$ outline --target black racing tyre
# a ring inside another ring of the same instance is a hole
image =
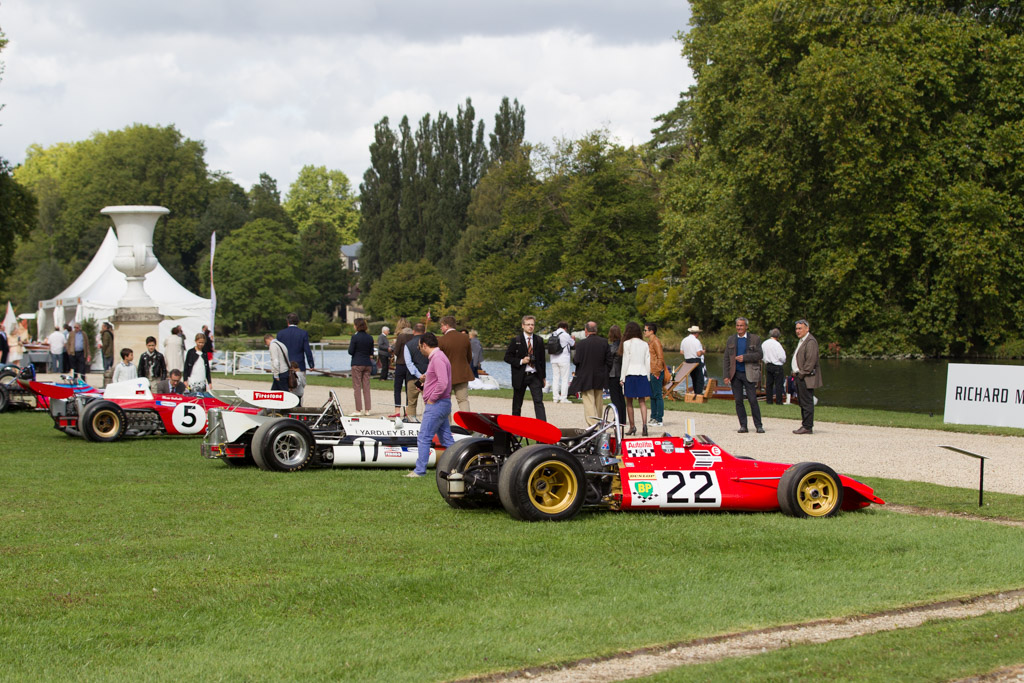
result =
[[[254,462],[261,470],[267,470],[271,469],[264,462],[261,445],[266,432],[276,419],[271,419],[258,426],[252,436],[250,443],[250,450],[253,456]]]
[[[308,426],[293,418],[283,418],[278,420],[274,420],[260,427],[266,427],[261,435],[258,429],[253,441],[254,445],[253,452],[255,458],[257,438],[259,438],[259,450],[264,469],[269,471],[290,472],[301,470],[312,460],[314,449],[314,438]]]
[[[781,509],[785,514],[795,517],[828,517],[836,515],[842,507],[844,491],[839,477],[833,469],[821,463],[806,462],[791,466],[783,473],[778,486],[778,501]]]
[[[496,507],[499,503],[494,495],[488,496],[481,495],[456,498],[449,497],[447,483],[442,477],[442,473],[463,473],[470,467],[476,465],[482,455],[488,455],[493,453],[493,440],[489,438],[469,438],[458,441],[452,446],[443,451],[436,465],[435,472],[436,483],[440,494],[451,507],[458,509],[474,509],[482,507]]]
[[[0,371],[0,384],[7,384],[11,383],[15,381],[18,375],[18,371],[12,368],[6,368]]]
[[[127,426],[127,421],[123,409],[115,403],[105,400],[96,400],[88,403],[84,409],[78,421],[81,432],[87,440],[99,442],[112,442],[120,440],[124,436]]]
[[[517,519],[527,521],[558,521],[572,519],[582,507],[585,499],[585,473],[582,465],[575,456],[556,446],[538,444],[523,448],[513,454],[502,468],[499,479],[499,494],[502,505],[510,515]]]
[[[1,413],[7,410],[10,404],[10,400],[7,386],[3,384],[0,384],[0,413]]]

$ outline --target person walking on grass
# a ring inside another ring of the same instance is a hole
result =
[[[747,414],[744,405],[744,393],[750,406],[756,433],[764,433],[756,391],[756,387],[760,377],[760,369],[759,364],[762,359],[761,341],[758,335],[748,331],[748,320],[740,316],[736,321],[736,334],[730,336],[726,343],[726,351],[724,359],[724,383],[732,387],[736,412],[740,426],[738,433],[748,433]]]
[[[417,438],[418,454],[415,469],[405,476],[411,478],[417,478],[425,476],[430,454],[433,437],[437,436],[441,446],[445,448],[452,446],[454,442],[449,424],[449,416],[451,412],[452,373],[451,364],[447,357],[438,347],[438,340],[432,332],[425,332],[419,338],[419,352],[428,359],[428,365],[423,377],[422,395],[425,403],[422,420]]]

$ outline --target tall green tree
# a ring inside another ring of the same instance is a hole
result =
[[[266,173],[260,173],[259,182],[253,185],[248,192],[249,208],[249,220],[266,219],[275,221],[290,231],[295,232],[295,225],[282,204],[280,192],[278,188],[276,179]]]
[[[338,230],[333,223],[323,220],[315,220],[303,228],[299,234],[299,250],[301,262],[301,277],[316,291],[313,299],[308,302],[308,308],[330,316],[342,311],[348,300],[349,283],[347,270],[340,262],[342,241]]]
[[[289,312],[308,310],[307,302],[313,299],[316,293],[301,270],[299,254],[298,237],[282,224],[266,218],[259,218],[248,223],[233,232],[218,246],[214,263],[214,276],[218,297],[217,322],[232,330],[243,329],[249,333],[261,332],[269,322],[282,320]]]
[[[373,284],[393,261],[393,252],[398,248],[399,232],[399,209],[401,190],[401,164],[397,139],[386,116],[375,127],[374,141],[370,146],[371,166],[364,174],[360,189],[360,200],[361,208],[358,235],[362,243],[360,258],[361,285],[363,293],[370,293]]]
[[[8,162],[0,157],[0,286],[3,285],[4,278],[12,262],[17,240],[27,238],[36,224],[36,201],[29,191],[13,178]]]
[[[436,314],[441,305],[441,278],[436,267],[424,258],[418,261],[403,262],[389,267],[382,275],[374,289],[364,300],[367,311],[376,318],[395,318],[403,316],[418,319],[431,310]]]
[[[201,142],[186,139],[174,126],[158,127],[135,124],[122,130],[95,134],[87,140],[69,144],[63,143],[50,148],[30,147],[24,165],[17,170],[17,177],[44,202],[40,228],[46,233],[45,247],[35,260],[54,257],[67,265],[69,272],[76,273],[91,259],[111,224],[110,219],[98,213],[104,206],[124,204],[163,205],[172,212],[160,222],[154,235],[154,250],[164,267],[185,286],[196,292],[199,283],[195,270],[196,261],[208,247],[199,228],[209,197],[210,179],[204,158],[205,148]]]
[[[301,233],[307,228],[315,224],[325,222],[333,226],[344,244],[350,244],[357,240],[356,232],[359,220],[359,213],[356,199],[352,192],[351,184],[345,173],[339,170],[329,170],[324,166],[305,165],[301,170],[289,189],[288,195],[284,203],[284,208]]]
[[[1024,215],[1019,169],[1024,161],[1024,60],[1020,17],[934,2],[883,1],[868,8],[848,2],[824,6],[730,0],[696,0],[691,4],[693,29],[681,39],[698,84],[689,96],[695,149],[673,165],[665,196],[665,243],[681,280],[674,303],[686,316],[721,323],[743,313],[762,326],[809,317],[819,338],[867,353],[954,352],[1007,340],[1024,325],[1024,249],[1020,237]]]

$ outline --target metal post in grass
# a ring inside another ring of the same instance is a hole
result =
[[[979,507],[983,507],[983,494],[984,472],[984,461],[989,457],[978,454],[950,445],[940,445],[939,447],[979,459],[980,467],[979,490]]]

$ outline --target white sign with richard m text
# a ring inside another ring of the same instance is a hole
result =
[[[944,422],[949,423],[1013,427],[1024,428],[1024,366],[956,364],[950,363],[948,367],[945,401]]]

